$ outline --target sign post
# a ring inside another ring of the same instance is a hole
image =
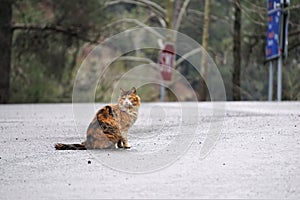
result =
[[[268,100],[272,102],[273,90],[273,60],[277,59],[277,101],[281,101],[282,87],[282,57],[287,57],[288,33],[288,25],[289,11],[286,11],[290,3],[289,0],[268,0],[268,27],[267,31],[266,52],[266,59],[270,62],[269,71],[269,91]]]
[[[272,101],[273,93],[273,65],[272,61],[270,61],[269,72],[269,90],[268,97],[268,101]]]
[[[174,68],[175,56],[175,48],[173,44],[169,43],[167,43],[162,50],[159,55],[158,63],[160,66],[160,70],[162,77],[163,81],[171,81],[172,79],[172,73]],[[164,101],[165,93],[165,88],[162,84],[161,89],[160,100],[163,101]]]

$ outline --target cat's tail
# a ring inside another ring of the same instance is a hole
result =
[[[58,150],[86,150],[85,144],[84,143],[78,144],[66,144],[58,143],[56,144],[55,145],[55,149]]]

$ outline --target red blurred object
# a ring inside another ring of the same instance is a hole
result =
[[[167,43],[164,48],[160,53],[159,55],[158,64],[160,65],[160,69],[163,80],[167,81],[171,81],[172,77],[172,72],[174,68],[175,56],[175,49],[173,44]]]

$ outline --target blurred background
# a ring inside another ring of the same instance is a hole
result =
[[[95,46],[111,36],[134,27],[145,27],[149,26],[167,28],[179,31],[187,35],[203,45],[218,67],[224,81],[227,96],[227,100],[268,100],[268,83],[269,69],[265,54],[267,23],[267,0],[163,0],[113,0],[109,1],[89,0],[0,0],[0,103],[37,103],[60,102],[72,102],[72,92],[75,76],[82,62]],[[283,75],[282,100],[300,100],[300,0],[292,0],[290,7],[288,58],[283,61]],[[114,76],[124,73],[131,67],[142,63],[149,59],[153,62],[157,62],[158,56],[158,51],[149,49],[139,52],[138,56],[145,59],[121,60],[114,63],[115,67],[111,72]],[[201,97],[201,78],[195,70],[189,70],[187,62],[183,62],[175,68],[185,76],[197,94],[199,100],[209,100],[209,97]],[[114,80],[99,83],[95,100],[101,102],[110,100],[111,89]],[[159,101],[159,86],[143,88],[139,90],[143,101]],[[166,100],[170,101],[174,100],[172,93],[167,91]],[[274,76],[274,88],[276,89],[276,76]],[[275,98],[276,91],[272,94]]]

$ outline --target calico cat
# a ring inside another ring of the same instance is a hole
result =
[[[131,146],[128,142],[127,135],[129,128],[133,125],[136,120],[138,116],[138,112],[140,105],[140,98],[137,94],[135,86],[131,90],[127,91],[121,90],[121,94],[118,100],[117,104],[105,106],[98,111],[88,127],[86,140],[80,144],[66,144],[58,143],[55,145],[55,149],[60,150],[77,150],[96,149],[100,149],[115,148],[117,144],[118,148],[130,148]]]

